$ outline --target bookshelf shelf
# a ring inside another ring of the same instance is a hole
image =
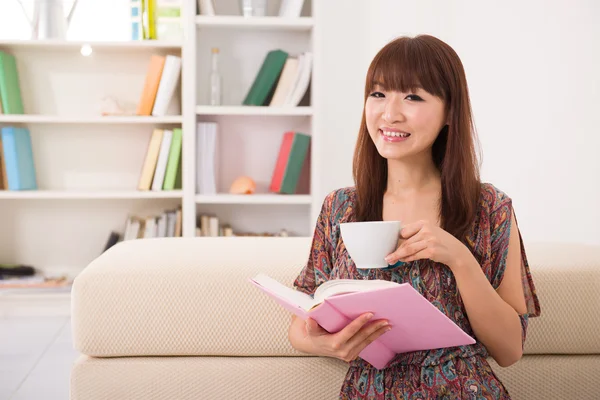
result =
[[[16,123],[39,124],[181,124],[183,120],[182,116],[166,116],[162,117],[142,116],[88,116],[90,117],[74,116],[44,115],[0,115],[0,123]]]
[[[196,25],[199,27],[237,28],[265,30],[278,30],[301,31],[308,31],[312,29],[314,25],[313,18],[311,17],[287,18],[271,16],[263,17],[254,17],[246,18],[242,16],[196,16]]]
[[[238,195],[228,194],[219,194],[215,195],[196,195],[196,203],[201,204],[241,204],[280,205],[290,204],[297,205],[310,205],[312,201],[312,197],[309,195],[288,195],[266,194]]]
[[[5,199],[25,200],[30,199],[36,199],[43,200],[47,199],[64,200],[88,200],[117,199],[181,199],[183,194],[181,190],[167,191],[109,191],[78,191],[56,190],[33,190],[31,191],[0,191],[0,200]]]
[[[0,40],[0,49],[13,51],[18,50],[37,50],[53,52],[60,51],[80,51],[81,47],[85,45],[91,46],[93,50],[110,51],[127,51],[125,52],[138,51],[171,50],[181,51],[182,43],[177,43],[154,40],[126,41],[111,41],[107,42],[101,41],[80,41],[58,40]]]
[[[206,115],[257,116],[313,116],[313,108],[305,106],[303,107],[279,107],[257,106],[199,106],[195,108],[198,115]]]

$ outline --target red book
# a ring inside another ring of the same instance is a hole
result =
[[[287,162],[292,146],[294,136],[294,132],[285,132],[284,134],[276,164],[273,174],[270,186],[270,191],[275,192],[279,192],[281,188],[282,183],[286,168]]]
[[[307,156],[310,142],[310,136],[305,134],[289,131],[284,134],[279,153],[273,173],[271,183],[269,189],[271,192],[292,194],[296,192],[297,185]]]

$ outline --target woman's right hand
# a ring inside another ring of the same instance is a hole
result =
[[[320,355],[338,358],[346,362],[350,362],[356,359],[362,350],[384,333],[391,329],[387,321],[383,320],[371,321],[372,314],[366,313],[357,318],[340,331],[332,334],[323,329],[316,321],[310,318],[306,319],[306,325],[307,339],[311,341],[313,347]]]

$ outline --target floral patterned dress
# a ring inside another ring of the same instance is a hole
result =
[[[508,391],[495,374],[486,360],[488,354],[484,345],[478,341],[472,345],[399,354],[383,369],[378,370],[360,357],[351,362],[340,392],[340,399],[510,399]],[[296,289],[312,295],[319,285],[330,279],[382,279],[402,283],[408,282],[420,293],[471,336],[475,337],[453,275],[448,267],[430,260],[419,260],[403,264],[399,263],[384,269],[358,270],[351,260],[340,236],[339,223],[354,221],[353,206],[356,194],[353,186],[330,192],[325,199],[317,222],[308,261],[294,282]],[[508,248],[511,223],[512,203],[510,198],[492,185],[486,183],[481,186],[480,202],[475,220],[467,236],[467,241],[486,276],[494,288],[498,288],[502,280]],[[524,344],[529,317],[539,315],[540,308],[521,239],[522,256],[521,273],[528,312],[521,316],[522,340]]]

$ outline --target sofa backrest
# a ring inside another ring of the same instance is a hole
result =
[[[290,346],[286,337],[291,315],[247,280],[257,274],[264,273],[290,287],[307,260],[311,242],[309,238],[217,237],[213,238],[178,238],[133,240],[117,244],[92,262],[77,278],[73,288],[73,319],[75,348],[85,354],[99,356],[158,355],[302,355]],[[600,312],[600,247],[573,245],[533,244],[526,246],[532,272],[541,303],[542,317],[531,319],[525,351],[529,354],[600,354]],[[94,318],[94,325],[86,323],[86,318]]]

